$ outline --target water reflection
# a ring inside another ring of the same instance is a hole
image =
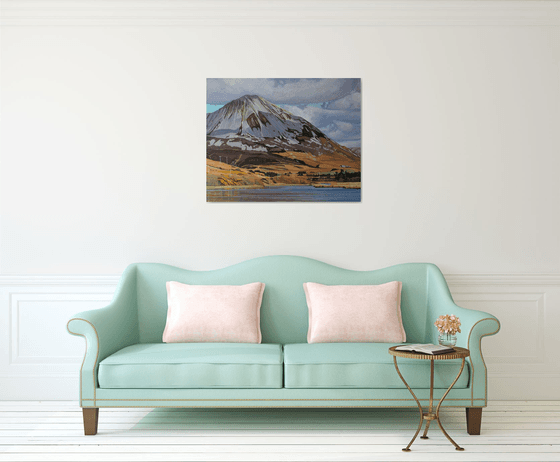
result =
[[[285,201],[304,202],[308,201],[313,202],[361,202],[361,189],[329,188],[316,188],[312,186],[289,185],[287,186],[268,187],[263,189],[211,189],[207,190],[207,202],[262,202]]]

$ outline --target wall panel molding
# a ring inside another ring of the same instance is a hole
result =
[[[550,285],[555,286],[560,286],[560,274],[556,273],[515,273],[511,274],[505,273],[457,273],[455,274],[444,274],[445,279],[450,286],[481,285],[501,285],[546,286]],[[39,286],[43,285],[52,286],[58,285],[65,286],[107,286],[116,285],[120,279],[120,275],[0,275],[0,287],[13,285],[22,286]]]
[[[85,342],[83,338],[69,335],[65,328],[69,318],[77,312],[106,306],[112,298],[118,279],[113,276],[93,276],[7,275],[0,278],[0,400],[35,399],[77,399],[78,381],[77,373],[85,350]]]
[[[501,323],[501,331],[495,336],[484,338],[482,342],[484,355],[489,372],[489,396],[493,399],[534,399],[535,395],[542,399],[553,399],[556,390],[560,388],[560,359],[554,354],[557,334],[556,330],[560,323],[560,274],[529,274],[459,275],[445,276],[456,304],[465,308],[476,309],[488,312],[499,318]]]
[[[82,338],[69,335],[66,331],[66,320],[78,311],[100,308],[108,304],[117,285],[119,276],[113,275],[0,275],[0,377],[1,399],[77,399],[78,387],[78,372],[83,356],[84,342]],[[553,395],[560,386],[560,362],[554,353],[557,327],[560,323],[560,274],[449,274],[446,278],[455,301],[459,306],[486,311],[497,316],[503,327],[497,335],[483,339],[483,349],[489,372],[489,393],[491,399],[533,399],[535,395],[545,399],[555,399]]]
[[[270,0],[257,2],[253,0],[28,0],[3,0],[1,7],[1,26],[55,25],[92,25],[115,26],[125,25],[146,26],[351,26],[491,26],[499,25],[514,26],[560,26],[560,6],[557,1],[527,0],[509,1],[433,0]]]
[[[46,286],[50,287],[57,286],[69,287],[92,286],[116,286],[120,277],[119,275],[0,275],[0,287],[7,286],[34,286],[39,287]]]
[[[560,274],[550,273],[543,273],[533,274],[535,273],[501,274],[492,274],[453,274],[445,275],[445,279],[449,285],[460,286],[481,286],[485,285],[494,286],[560,286]]]

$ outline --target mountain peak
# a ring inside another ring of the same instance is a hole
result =
[[[299,144],[298,138],[302,137],[311,138],[325,138],[324,134],[316,127],[303,118],[296,116],[258,95],[244,95],[231,101],[216,111],[206,116],[206,135],[218,138],[249,137],[261,139],[270,138],[277,138],[287,140],[291,140],[291,144]]]
[[[231,102],[241,100],[245,101],[260,100],[266,101],[258,95],[244,95]]]
[[[303,136],[310,138],[326,137],[322,132],[306,120],[293,114],[257,95],[244,95],[231,101],[218,110],[207,115],[207,135],[219,138],[229,138],[243,136],[262,139],[269,138],[278,138],[294,140],[297,145],[296,137]]]
[[[292,115],[287,111],[275,105],[274,104],[258,95],[244,95],[227,103],[222,109],[227,108],[229,113],[233,112],[240,111],[248,118],[253,113],[257,115],[260,113],[269,113],[274,114],[283,119],[289,119]]]

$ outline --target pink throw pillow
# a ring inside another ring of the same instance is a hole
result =
[[[228,286],[190,285],[177,282],[167,282],[168,307],[167,320],[163,336],[163,343],[211,342],[261,343],[260,316],[260,310],[265,284],[257,282],[238,286]]]
[[[379,285],[338,285],[332,286],[309,282],[303,284],[308,306],[309,316],[308,343],[360,342],[399,343],[406,341],[406,335],[402,322],[400,305],[402,284],[399,280]]]

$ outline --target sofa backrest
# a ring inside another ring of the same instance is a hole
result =
[[[266,283],[261,309],[262,343],[307,343],[308,311],[303,286],[304,282],[314,282],[331,285],[351,285],[380,284],[397,280],[402,282],[401,312],[408,342],[425,342],[427,323],[427,275],[430,264],[422,263],[403,264],[372,271],[356,271],[339,268],[313,259],[293,256],[269,256],[250,260],[222,269],[210,271],[192,271],[161,264],[149,263],[137,264],[137,289],[138,319],[140,343],[161,343],[166,320],[167,310],[166,281],[173,281],[201,285],[239,285],[254,282]]]

